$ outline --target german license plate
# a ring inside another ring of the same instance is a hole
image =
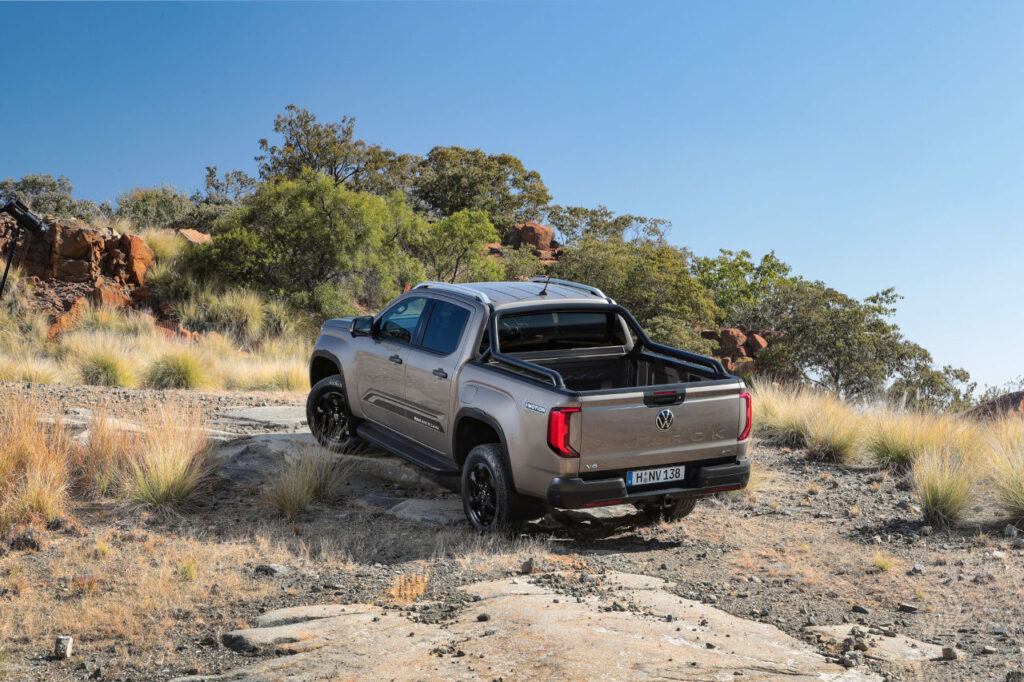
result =
[[[685,475],[685,467],[681,465],[676,466],[632,471],[627,472],[627,486],[637,486],[648,485],[678,481],[683,479]]]

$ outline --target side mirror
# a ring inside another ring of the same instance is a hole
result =
[[[352,332],[353,336],[362,335],[371,336],[373,333],[373,316],[363,316],[354,318],[352,325]]]

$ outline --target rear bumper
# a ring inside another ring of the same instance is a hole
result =
[[[694,497],[743,488],[748,484],[750,473],[750,463],[748,458],[744,457],[730,463],[707,465],[687,465],[692,468],[684,480],[664,487],[649,486],[639,490],[628,491],[623,476],[587,480],[577,477],[564,477],[554,478],[549,485],[547,493],[547,502],[554,507],[569,509],[608,504],[639,502],[668,495],[683,497]]]

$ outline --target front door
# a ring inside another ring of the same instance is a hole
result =
[[[430,310],[419,342],[410,349],[406,361],[406,373],[405,377],[408,433],[414,440],[446,456],[450,456],[451,423],[456,375],[460,366],[460,340],[464,334],[471,311],[467,307],[443,300],[435,300]]]
[[[405,388],[406,360],[430,299],[423,297],[408,297],[400,300],[383,312],[375,323],[375,330],[371,343],[363,344],[363,349],[357,353],[357,362],[361,404],[366,418],[401,432],[404,427],[406,389]]]

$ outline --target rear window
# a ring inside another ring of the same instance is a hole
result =
[[[503,316],[498,319],[499,348],[503,352],[523,352],[626,345],[625,333],[616,313],[607,312],[562,311],[545,311]]]
[[[455,351],[458,346],[462,332],[469,315],[469,311],[462,307],[443,301],[439,301],[435,303],[422,338],[421,345],[430,350],[447,355]]]

